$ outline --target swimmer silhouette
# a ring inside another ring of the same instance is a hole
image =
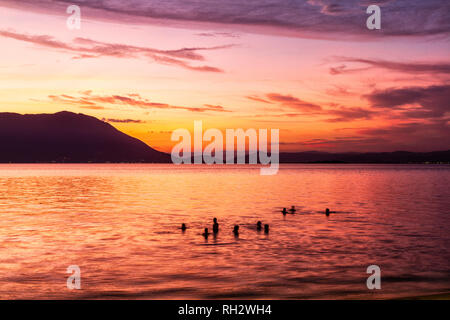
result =
[[[213,221],[214,222],[213,225],[213,233],[216,234],[219,232],[219,225],[217,221],[217,218],[214,218]]]
[[[267,235],[269,232],[269,226],[270,225],[266,224],[264,226],[264,231]]]
[[[204,231],[205,232],[201,235],[205,237],[205,239],[208,238],[209,234],[208,228],[205,228]]]
[[[326,208],[325,212],[326,216],[329,216],[330,214],[330,209],[328,208]]]
[[[181,230],[184,232],[187,228],[184,222],[181,227]]]
[[[283,215],[286,215],[288,212],[286,208],[282,208],[284,209],[281,211]]]
[[[257,231],[261,231],[262,229],[262,223],[263,222],[259,221],[257,223]]]
[[[235,225],[233,231],[234,235],[237,236],[239,235],[239,226],[237,225]]]
[[[293,214],[296,212],[295,206],[292,206],[290,210],[289,208],[290,213]]]

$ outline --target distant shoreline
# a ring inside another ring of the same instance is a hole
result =
[[[170,153],[158,151],[147,144],[118,130],[109,124],[94,117],[63,111],[53,114],[41,114],[23,115],[11,113],[0,113],[0,163],[159,163],[172,163],[172,157]],[[408,151],[373,152],[336,152],[310,151],[293,152],[279,151],[278,156],[270,154],[270,162],[284,164],[292,163],[305,164],[450,164],[450,150],[430,151],[426,152]],[[237,151],[229,149],[230,153],[226,150],[219,161],[237,163]],[[246,150],[245,163],[255,160],[261,162],[259,154],[255,151]],[[187,160],[191,156],[191,163],[195,159],[190,151]]]
[[[450,162],[388,162],[378,162],[380,163],[372,162],[281,162],[279,163],[284,165],[295,164],[311,165],[320,164],[327,164],[350,165],[450,165]],[[171,162],[0,162],[0,165],[12,164],[43,164],[47,165],[56,164],[161,164],[181,166],[191,166],[200,165],[194,163],[188,164],[175,164]],[[216,166],[224,166],[228,167],[230,165],[224,164],[211,164],[202,163],[201,165]],[[234,165],[238,165],[243,166],[243,165],[256,166],[265,166],[262,164],[248,164],[250,163],[238,164],[234,163]]]

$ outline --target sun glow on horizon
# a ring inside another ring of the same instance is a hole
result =
[[[316,36],[287,36],[276,26],[262,30],[258,27],[196,22],[179,24],[140,20],[135,23],[125,19],[100,19],[98,13],[87,10],[80,30],[69,30],[64,26],[68,15],[53,8],[42,10],[5,6],[0,5],[0,43],[2,47],[0,69],[0,112],[37,113],[52,113],[64,110],[91,115],[110,123],[120,130],[143,141],[157,150],[169,152],[174,143],[170,139],[170,133],[179,128],[191,130],[194,120],[202,120],[206,126],[224,130],[228,128],[280,128],[280,151],[320,150],[332,152],[355,151],[392,151],[396,150],[431,151],[448,147],[449,43],[445,37],[434,39],[432,52],[427,37],[387,37],[375,40],[366,35],[365,24],[348,31],[359,35],[353,39],[316,32]]]

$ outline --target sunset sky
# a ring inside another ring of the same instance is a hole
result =
[[[183,0],[11,1],[0,1],[0,112],[35,113],[52,113],[64,110],[91,115],[109,122],[121,131],[138,138],[160,151],[169,151],[175,142],[170,141],[171,132],[178,128],[193,129],[193,120],[203,120],[203,128],[280,128],[280,151],[392,151],[396,150],[427,151],[450,149],[450,2],[446,0],[387,0],[379,1],[297,0]],[[366,7],[377,3],[381,8],[381,30],[368,30],[366,26]],[[66,28],[67,7],[72,4],[80,5],[82,18],[80,31]]]

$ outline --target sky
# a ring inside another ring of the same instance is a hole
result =
[[[193,129],[194,120],[202,120],[204,129],[280,129],[280,151],[374,152],[404,150],[411,151],[450,150],[450,2],[446,0],[348,0],[146,0],[50,1],[46,0],[0,1],[0,112],[33,113],[53,113],[65,110],[94,116],[109,123],[118,129],[145,142],[157,150],[169,152],[176,143],[170,140],[172,131],[179,128]],[[368,30],[366,8],[373,3],[381,7],[381,30]],[[70,15],[66,11],[69,5],[78,5],[81,10],[81,29],[71,30],[65,24]]]

